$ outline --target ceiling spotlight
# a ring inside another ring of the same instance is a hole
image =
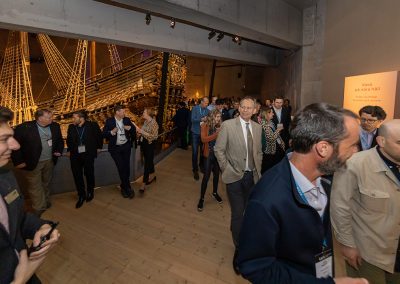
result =
[[[149,25],[151,21],[151,14],[149,13],[147,13],[145,18],[146,22],[146,25]]]
[[[172,18],[170,22],[170,26],[173,30],[174,29],[176,22],[174,18]]]
[[[213,30],[209,33],[208,38],[209,40],[213,38],[216,34],[216,32],[217,31]]]
[[[219,33],[216,40],[218,41],[218,42],[222,40],[224,36],[225,35],[221,32],[222,33]]]
[[[239,45],[241,45],[241,38],[238,36],[234,36],[233,38],[232,36],[232,41],[238,44]]]

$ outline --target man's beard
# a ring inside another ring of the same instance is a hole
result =
[[[342,161],[339,157],[338,149],[336,148],[333,153],[331,157],[326,161],[325,162],[321,162],[317,167],[320,172],[324,175],[330,175],[334,173],[336,171],[341,168],[345,168],[346,166],[346,160]]]

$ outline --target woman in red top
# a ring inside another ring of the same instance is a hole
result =
[[[204,166],[204,173],[201,185],[201,193],[199,202],[197,207],[198,211],[202,211],[204,207],[204,198],[207,187],[208,181],[212,171],[213,173],[213,191],[212,196],[218,203],[222,203],[222,199],[217,192],[219,180],[220,169],[216,158],[214,154],[214,148],[218,134],[220,129],[221,119],[221,113],[219,110],[215,109],[208,114],[206,122],[201,124],[201,140],[203,144]]]

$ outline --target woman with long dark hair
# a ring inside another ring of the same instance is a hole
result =
[[[272,120],[274,113],[271,107],[261,112],[261,119],[262,117],[261,125],[263,130],[262,141],[262,146],[263,156],[261,173],[263,174],[266,171],[281,161],[285,154],[285,144],[280,135],[280,133],[284,128],[276,128]]]
[[[217,194],[219,179],[220,169],[216,158],[214,154],[214,148],[218,134],[220,129],[221,119],[221,113],[219,110],[215,109],[208,114],[207,119],[201,126],[201,140],[203,144],[204,166],[204,173],[201,185],[201,190],[199,202],[197,207],[198,211],[202,211],[204,207],[204,198],[207,187],[208,182],[212,171],[213,175],[213,191],[212,196],[218,203],[222,203],[222,198]]]
[[[158,125],[154,117],[155,113],[152,108],[145,108],[142,117],[144,119],[144,123],[141,129],[135,125],[137,131],[140,136],[141,144],[141,150],[143,154],[144,162],[144,167],[143,182],[139,190],[140,193],[144,193],[145,189],[145,186],[150,184],[156,180],[154,164],[154,143],[158,136]]]

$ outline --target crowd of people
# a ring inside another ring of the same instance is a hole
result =
[[[193,178],[199,180],[199,172],[203,173],[197,210],[204,211],[204,199],[208,181],[213,172],[212,197],[220,204],[222,200],[218,193],[219,175],[225,185],[231,211],[231,230],[234,247],[233,270],[253,283],[400,283],[400,228],[399,224],[400,204],[400,120],[396,119],[384,122],[387,113],[379,106],[364,106],[357,115],[348,110],[323,103],[308,105],[293,116],[289,100],[278,96],[271,100],[266,100],[264,105],[250,97],[243,98],[239,101],[223,100],[213,97],[210,104],[208,98],[203,98],[189,111],[185,105],[181,106],[180,119],[185,120],[184,127],[191,130]],[[339,250],[346,262],[347,277],[334,278],[332,232],[338,241]],[[187,149],[187,141],[182,148]]]
[[[220,176],[225,185],[231,212],[230,226],[234,249],[232,265],[235,272],[253,283],[321,283],[353,284],[362,283],[400,283],[400,190],[400,119],[386,120],[386,112],[380,106],[366,106],[361,108],[358,115],[348,110],[324,103],[316,103],[305,107],[292,116],[290,101],[278,96],[263,103],[250,97],[233,100],[203,98],[193,106],[181,102],[173,120],[177,129],[179,147],[186,150],[191,143],[193,179],[199,180],[202,173],[197,211],[202,212],[205,207],[205,194],[212,174],[212,198],[219,203],[224,202],[218,192]],[[60,237],[54,223],[40,219],[40,215],[50,206],[49,185],[55,163],[62,154],[64,146],[59,125],[52,121],[52,112],[44,109],[36,112],[34,121],[26,122],[13,129],[8,124],[14,114],[6,108],[0,107],[0,230],[3,234],[0,240],[0,259],[11,259],[0,263],[0,283],[35,281],[35,270]],[[113,117],[107,119],[102,131],[97,123],[89,120],[83,111],[74,112],[67,133],[67,151],[78,196],[77,209],[94,198],[94,160],[103,147],[103,139],[108,140],[108,150],[115,163],[120,179],[121,196],[132,199],[135,193],[130,184],[130,158],[133,145],[140,145],[144,159],[144,173],[139,192],[144,193],[147,186],[156,180],[154,164],[154,143],[159,135],[153,109],[144,109],[142,127],[127,118],[123,106],[116,106]],[[23,201],[8,162],[11,158],[13,163],[13,169],[24,175],[34,214],[22,211]],[[334,277],[332,234],[337,239],[339,250],[346,262],[347,277]],[[26,239],[32,239],[35,250],[27,249]],[[40,241],[48,233],[48,240]]]

